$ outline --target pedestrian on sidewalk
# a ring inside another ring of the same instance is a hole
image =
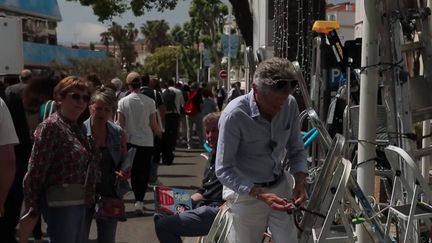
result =
[[[92,142],[87,138],[83,124],[79,122],[79,118],[87,107],[92,89],[88,82],[76,76],[70,76],[63,79],[54,89],[54,97],[58,111],[50,116],[37,127],[34,133],[34,143],[29,161],[28,169],[23,182],[25,207],[25,214],[20,223],[23,227],[31,225],[31,220],[36,220],[41,211],[47,225],[47,232],[51,243],[79,243],[82,239],[84,219],[86,208],[94,203],[94,194],[96,178],[98,173],[96,163],[100,157]]]
[[[88,136],[95,142],[95,145],[102,155],[102,159],[99,161],[100,179],[96,185],[96,202],[104,200],[106,198],[122,199],[124,192],[123,187],[130,188],[127,181],[129,174],[129,170],[132,165],[124,164],[127,153],[127,149],[126,144],[127,140],[126,135],[121,127],[109,120],[112,118],[117,106],[117,99],[115,95],[115,91],[106,87],[99,87],[91,97],[89,108],[91,117],[84,122]],[[110,219],[97,217],[95,207],[95,205],[93,205],[87,209],[84,227],[84,243],[88,240],[92,220],[96,215],[97,235],[97,241],[100,243],[114,243],[118,219]]]
[[[136,72],[132,72],[127,75],[126,82],[131,93],[119,101],[117,112],[118,116],[117,124],[127,131],[128,143],[128,150],[131,146],[136,148],[136,152],[133,163],[131,173],[131,180],[132,188],[135,198],[135,210],[139,213],[144,213],[144,198],[148,185],[152,160],[154,141],[153,135],[162,138],[162,133],[157,121],[157,112],[155,103],[152,99],[141,93],[140,89],[141,85],[140,75]]]

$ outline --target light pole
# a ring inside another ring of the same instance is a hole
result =
[[[177,47],[176,54],[176,83],[179,82],[179,56],[178,58],[179,52],[178,54],[179,50]]]
[[[199,51],[199,65],[197,73],[197,82],[201,81],[200,80],[200,72],[202,68],[202,58],[203,58],[202,56],[204,48],[204,43],[200,42],[199,45],[198,49]]]
[[[227,83],[226,88],[229,89],[231,82],[231,76],[230,72],[231,68],[231,10],[232,12],[231,7],[232,6],[228,5],[228,63],[227,72],[228,74],[227,79]]]

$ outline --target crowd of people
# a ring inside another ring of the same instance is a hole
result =
[[[232,242],[260,242],[260,235],[266,227],[270,228],[275,242],[296,242],[296,232],[289,211],[306,200],[305,188],[306,159],[300,134],[297,103],[291,95],[291,82],[297,79],[291,64],[287,59],[273,58],[260,64],[255,73],[251,91],[245,95],[240,91],[240,83],[235,83],[228,92],[222,87],[216,90],[194,82],[186,84],[169,80],[163,82],[146,74],[130,71],[124,82],[117,78],[102,82],[95,74],[84,77],[68,76],[55,83],[44,78],[33,76],[30,70],[23,70],[19,83],[7,87],[0,102],[0,158],[0,238],[5,242],[16,242],[33,234],[36,240],[41,238],[40,215],[47,224],[47,233],[51,242],[74,243],[87,241],[92,220],[96,221],[98,242],[115,242],[117,222],[125,219],[117,215],[124,211],[122,200],[125,193],[132,189],[135,200],[134,206],[137,213],[143,213],[145,192],[150,184],[158,184],[158,164],[170,165],[174,163],[176,146],[183,145],[189,149],[201,148],[206,143],[210,154],[200,190],[191,195],[193,209],[173,215],[155,214],[154,220],[157,237],[163,243],[181,242],[181,236],[200,236],[208,233],[221,205],[228,202],[233,219]],[[287,155],[289,163],[282,163]]]

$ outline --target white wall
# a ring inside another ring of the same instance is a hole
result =
[[[253,29],[253,49],[255,54],[258,48],[264,46],[271,46],[273,43],[269,43],[268,36],[274,30],[272,26],[269,30],[268,19],[268,0],[250,0],[250,6],[252,6],[253,24],[254,22]]]
[[[343,45],[347,40],[351,40],[355,39],[354,33],[355,19],[355,12],[344,12],[330,11],[326,13],[328,19],[328,15],[332,15],[336,16],[336,20],[340,25],[340,29],[337,31],[340,39]]]

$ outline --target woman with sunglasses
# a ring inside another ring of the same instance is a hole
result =
[[[96,151],[92,141],[87,138],[83,124],[78,122],[78,118],[86,108],[90,99],[91,89],[89,83],[77,76],[69,76],[60,81],[54,90],[54,97],[58,111],[50,116],[37,127],[34,133],[34,144],[29,162],[28,170],[23,181],[26,213],[22,220],[34,218],[41,212],[48,226],[47,231],[51,243],[76,243],[81,242],[86,208],[94,203],[94,196],[96,176],[98,173],[96,164],[100,156]]]
[[[91,98],[89,107],[90,113],[90,118],[85,121],[84,124],[87,130],[87,136],[91,137],[102,154],[102,158],[99,162],[99,166],[101,173],[100,179],[96,185],[96,200],[103,200],[103,198],[114,198],[121,199],[126,191],[130,190],[127,180],[130,167],[124,159],[127,154],[126,141],[126,137],[121,127],[111,121],[117,105],[117,99],[115,95],[115,91],[109,88],[103,86],[95,91]],[[114,243],[115,239],[117,223],[117,219],[96,217],[97,231],[97,236],[98,242],[105,243]],[[85,226],[85,239],[88,239],[88,237],[92,219],[95,214],[95,207],[91,207],[87,211]]]

